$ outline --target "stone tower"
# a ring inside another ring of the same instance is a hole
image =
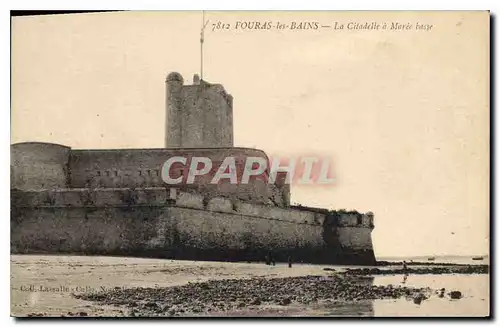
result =
[[[166,124],[165,147],[170,148],[218,148],[233,147],[233,115],[232,111],[233,99],[231,95],[227,94],[222,85],[218,84],[211,84],[199,79],[195,74],[194,85],[184,85],[183,77],[179,73],[171,72],[166,79]]]

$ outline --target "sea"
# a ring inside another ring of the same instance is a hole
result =
[[[488,317],[490,313],[490,274],[480,274],[468,275],[464,274],[420,275],[410,275],[405,278],[403,275],[382,275],[373,277],[373,285],[386,285],[413,287],[428,287],[434,290],[445,288],[446,293],[457,290],[463,294],[461,299],[452,299],[446,294],[442,299],[435,293],[419,304],[414,303],[412,299],[369,300],[356,303],[347,303],[341,306],[333,306],[324,310],[325,316],[362,316],[385,317]],[[419,262],[465,264],[475,265],[482,264],[489,264],[489,256],[481,256],[484,260],[472,260],[473,256],[421,256],[419,257],[381,257],[376,259],[381,261],[408,262]]]

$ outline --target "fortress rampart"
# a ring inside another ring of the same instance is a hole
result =
[[[373,218],[367,215],[353,214],[319,213],[307,210],[294,210],[255,204],[219,197],[208,199],[200,195],[166,188],[140,188],[136,189],[70,189],[21,192],[13,191],[12,198],[13,218],[11,223],[12,251],[18,253],[53,252],[152,256],[166,258],[182,258],[200,260],[261,260],[271,250],[278,260],[286,261],[290,254],[298,261],[321,263],[358,263],[372,264],[374,260],[370,234],[373,227]]]
[[[243,167],[246,157],[260,157],[269,161],[265,153],[261,150],[235,147],[231,148],[173,149],[125,149],[103,150],[75,150],[61,145],[46,143],[31,142],[12,145],[12,187],[21,190],[35,190],[59,188],[127,188],[162,187],[166,185],[161,176],[162,165],[167,159],[177,156],[187,158],[188,162],[193,157],[209,157],[216,168],[227,157],[234,157],[239,167]],[[209,174],[197,177],[194,184],[182,183],[176,186],[183,190],[187,190],[200,193],[207,197],[223,196],[258,203],[285,206],[289,205],[289,189],[279,184],[269,184],[259,179],[251,179],[248,184],[232,184],[226,179],[221,179],[218,184],[210,184],[216,170]],[[174,173],[187,176],[186,169],[182,169]]]

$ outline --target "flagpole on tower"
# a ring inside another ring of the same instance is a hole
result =
[[[204,31],[206,26],[208,22],[205,22],[205,11],[202,11],[202,26],[200,34],[200,79],[203,80],[203,51],[204,35]]]

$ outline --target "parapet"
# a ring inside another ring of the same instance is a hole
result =
[[[210,89],[210,91],[218,94],[223,98],[225,99],[228,105],[232,107],[233,97],[228,93],[226,91],[222,84],[212,84],[205,81],[201,80],[199,84],[199,85],[205,89]]]

